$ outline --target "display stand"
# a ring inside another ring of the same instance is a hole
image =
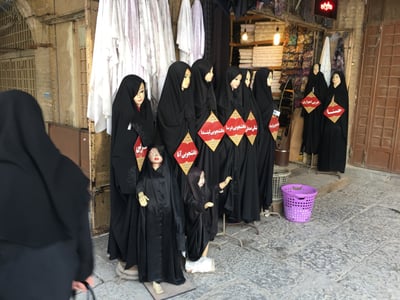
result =
[[[226,217],[225,212],[222,217],[222,231],[217,233],[216,236],[226,236],[230,238],[234,239],[238,241],[240,245],[240,247],[243,247],[243,242],[238,238],[234,236],[227,233],[226,230]]]

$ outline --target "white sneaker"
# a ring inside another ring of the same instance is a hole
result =
[[[215,270],[215,263],[214,259],[206,257],[201,257],[198,261],[193,261],[187,260],[185,264],[185,268],[188,273],[199,273],[214,272]]]
[[[264,210],[263,214],[265,217],[269,217],[271,214],[269,210],[267,209],[265,210]]]

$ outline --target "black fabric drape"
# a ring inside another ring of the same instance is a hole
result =
[[[272,202],[272,186],[275,152],[275,142],[269,129],[269,123],[273,114],[274,106],[271,87],[267,85],[267,79],[271,72],[268,68],[261,68],[256,73],[253,88],[253,93],[257,104],[260,110],[261,118],[259,129],[259,133],[257,145],[258,169],[258,173],[260,197],[260,207],[268,210]]]
[[[230,15],[229,11],[224,10],[221,6],[214,4],[212,39],[213,43],[213,55],[211,60],[214,64],[215,82],[215,86],[218,87],[223,84],[224,81],[225,71],[230,64],[229,58],[230,56],[229,44],[230,38]]]
[[[321,133],[321,122],[323,110],[323,104],[328,88],[323,74],[319,71],[315,75],[313,71],[314,65],[310,72],[304,93],[305,98],[312,90],[315,95],[322,103],[317,107],[309,114],[303,107],[302,110],[302,115],[304,119],[304,125],[302,139],[302,145],[301,150],[308,154],[316,154],[318,151]],[[318,70],[320,69],[320,65],[318,63]]]
[[[343,72],[333,72],[332,77],[336,74],[340,77],[340,84],[336,87],[331,83],[323,104],[324,111],[330,103],[333,97],[335,102],[344,108],[344,112],[336,123],[333,122],[325,116],[323,116],[322,123],[322,132],[319,152],[318,155],[318,170],[323,171],[327,171],[340,172],[344,173],[346,164],[346,156],[348,132],[349,101],[345,78]]]
[[[146,96],[139,110],[136,106],[133,99],[138,92],[140,85],[145,82],[139,77],[135,75],[128,75],[122,80],[113,103],[112,112],[111,157],[110,177],[111,199],[111,206],[108,251],[111,259],[119,259],[126,262],[126,269],[137,264],[137,246],[136,239],[137,233],[138,201],[134,198],[136,193],[136,185],[139,173],[136,158],[134,151],[134,145],[139,136],[144,146],[148,146],[153,141],[154,131],[154,122],[150,102]]]

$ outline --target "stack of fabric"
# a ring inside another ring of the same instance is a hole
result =
[[[239,56],[240,58],[239,63],[239,67],[242,68],[251,68],[253,63],[253,49],[251,48],[241,48],[243,49],[239,49]]]
[[[275,71],[277,70],[273,71],[273,79],[271,85],[272,94],[275,95],[275,94],[279,94],[281,93],[280,86],[281,71]]]
[[[253,48],[253,67],[272,67],[281,66],[282,62],[283,48],[283,46],[258,46]]]
[[[285,23],[283,22],[256,22],[254,32],[255,30],[255,41],[269,41],[273,40],[273,37],[276,32],[276,29],[279,28],[279,33],[283,36],[285,28]]]

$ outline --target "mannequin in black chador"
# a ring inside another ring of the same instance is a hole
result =
[[[257,147],[258,175],[260,195],[260,206],[264,211],[264,215],[267,216],[270,214],[269,209],[272,203],[272,187],[275,152],[275,139],[274,139],[269,126],[275,107],[271,90],[272,76],[272,71],[266,68],[261,68],[256,73],[253,88],[254,97],[255,99],[261,114],[261,119],[257,143]]]
[[[156,295],[164,292],[160,282],[166,282],[177,285],[183,284],[185,280],[182,269],[181,262],[181,252],[185,251],[184,220],[184,216],[183,203],[177,183],[169,165],[168,158],[162,146],[156,146],[149,150],[145,165],[137,186],[138,199],[141,207],[140,210],[138,228],[138,262],[139,280],[142,282],[153,282],[153,287]]]
[[[247,158],[248,153],[246,136],[241,131],[232,132],[232,139],[225,135],[218,147],[218,153],[220,161],[220,178],[225,178],[232,175],[232,182],[227,190],[226,197],[223,209],[227,216],[230,223],[238,223],[242,222],[249,223],[260,220],[260,215],[258,195],[257,171],[249,162]],[[241,72],[239,68],[234,66],[229,66],[226,72],[225,82],[221,85],[217,104],[218,110],[218,118],[225,126],[230,118],[235,119],[236,124],[227,127],[237,128],[246,128],[246,124],[237,125],[237,121],[241,119],[245,122],[249,113],[247,105],[250,102],[244,102],[242,90],[243,89]]]
[[[326,172],[340,172],[344,174],[346,162],[347,141],[348,131],[348,112],[349,104],[348,93],[343,72],[335,72],[332,75],[332,80],[323,104],[324,114],[322,125],[322,131],[320,147],[318,157],[318,170]]]
[[[232,178],[228,176],[224,181],[220,183],[210,190],[207,185],[204,171],[196,167],[192,167],[188,174],[188,183],[184,191],[185,220],[185,228],[187,240],[187,258],[185,266],[187,272],[193,273],[198,272],[213,272],[215,268],[214,260],[207,257],[209,242],[213,240],[217,232],[218,222],[217,207],[218,195],[223,192],[225,187],[228,185]]]
[[[304,96],[307,97],[311,91],[316,96],[321,103],[316,107],[309,112],[303,107],[302,111],[302,115],[304,119],[304,126],[302,138],[302,144],[301,151],[309,155],[313,154],[317,154],[319,146],[321,133],[321,123],[323,107],[322,103],[326,95],[328,88],[323,74],[320,70],[320,66],[317,62],[316,64],[314,64],[310,73],[308,79],[304,92]],[[312,107],[316,105],[313,103]]]
[[[179,189],[182,189],[186,181],[186,176],[179,165],[173,157],[178,148],[187,134],[189,133],[193,141],[196,135],[195,124],[196,124],[193,100],[193,90],[191,84],[191,70],[189,65],[181,61],[177,61],[170,65],[163,87],[157,111],[157,126],[161,138],[171,161],[171,166],[177,177]]]
[[[217,116],[216,98],[213,85],[214,69],[211,63],[205,59],[198,59],[192,66],[191,84],[193,87],[193,95],[196,123],[196,133],[200,130],[209,117],[212,112]],[[212,187],[220,181],[218,168],[214,167],[218,164],[218,159],[215,151],[212,150],[203,140],[198,134],[196,134],[195,143],[199,150],[199,154],[196,160],[196,165],[206,173],[208,178],[208,182]]]
[[[146,96],[145,82],[139,76],[133,75],[128,75],[122,80],[113,103],[112,112],[111,155],[110,177],[111,199],[111,209],[108,248],[109,259],[119,259],[116,271],[122,278],[136,280],[138,277],[137,264],[137,222],[139,206],[136,200],[136,185],[139,175],[139,170],[135,153],[137,147],[146,147],[153,140],[154,128],[154,122],[150,102]]]

